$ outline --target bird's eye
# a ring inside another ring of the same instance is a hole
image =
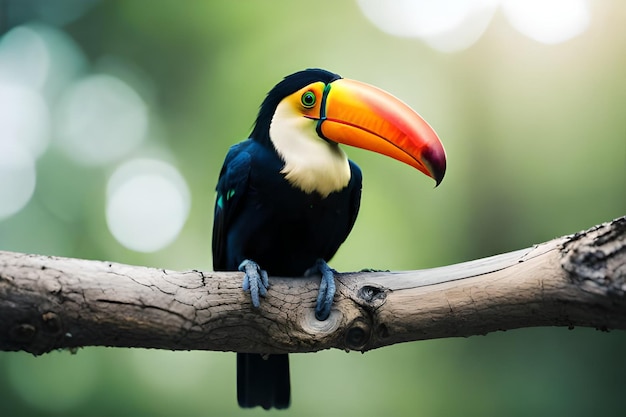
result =
[[[306,108],[313,108],[316,102],[316,98],[315,94],[311,91],[307,91],[302,95],[301,100],[301,104]]]

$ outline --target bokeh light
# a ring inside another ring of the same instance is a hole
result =
[[[502,9],[513,27],[523,34],[539,42],[547,44],[555,44],[566,41],[580,34],[588,28],[591,18],[589,0],[502,0]]]
[[[482,35],[486,29],[496,9],[497,0],[447,0],[439,1],[417,0],[393,0],[389,1],[363,0],[357,0],[364,15],[383,31],[392,35],[404,37],[418,37],[435,49],[445,52],[456,52],[467,48],[476,42]]]
[[[164,248],[176,238],[186,221],[190,207],[190,194],[186,182],[178,170],[168,163],[152,159],[140,159],[130,160],[118,168],[109,179],[107,190],[106,217],[108,226],[112,234],[121,244],[130,249],[142,252],[151,252]]]
[[[35,162],[33,156],[25,147],[18,143],[0,140],[0,220],[10,216],[20,211],[29,201],[34,191],[36,181]]]
[[[48,146],[49,138],[50,119],[48,107],[38,90],[42,87],[47,73],[48,63],[46,51],[40,38],[31,30],[18,28],[7,34],[0,42],[0,220],[18,213],[31,200],[36,184],[36,170],[35,159],[42,155]]]
[[[45,59],[40,60],[41,66],[45,65],[46,71],[40,91],[42,95],[52,107],[56,106],[60,94],[75,80],[82,74],[88,71],[89,64],[84,53],[74,40],[65,32],[56,28],[39,23],[33,23],[19,27],[14,30],[26,29],[37,36],[45,48]],[[17,53],[25,64],[18,69],[26,74],[30,71],[35,71],[33,59],[25,59],[25,57],[30,56],[32,52],[25,53],[25,49],[20,49]],[[39,41],[33,44],[39,45]]]
[[[15,142],[23,146],[35,157],[40,157],[48,146],[50,121],[48,107],[41,96],[36,90],[17,84],[0,83],[0,142]]]
[[[4,82],[21,84],[36,89],[42,88],[47,78],[50,66],[50,57],[43,38],[36,31],[29,27],[25,26],[15,28],[2,37],[0,41],[0,79]]]
[[[145,139],[148,126],[148,112],[147,105],[131,86],[116,77],[104,74],[95,74],[79,80],[67,89],[59,105],[58,124],[59,138],[67,154],[79,164],[100,165],[115,162],[140,146]]]
[[[359,6],[364,15],[381,30],[393,36],[418,38],[435,50],[448,53],[461,51],[471,46],[483,36],[499,6],[513,27],[528,38],[547,44],[556,44],[570,39],[586,30],[591,18],[588,0],[449,0],[435,2],[426,0],[394,0],[382,2],[374,0],[357,0]]]

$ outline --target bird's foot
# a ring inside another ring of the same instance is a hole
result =
[[[259,265],[255,262],[250,260],[244,260],[239,266],[238,270],[245,273],[242,285],[243,290],[250,293],[253,306],[257,308],[260,306],[260,301],[259,296],[264,297],[266,296],[269,285],[269,281],[267,272],[261,269]]]
[[[318,295],[315,310],[315,316],[317,320],[324,321],[329,317],[336,289],[334,277],[335,270],[334,270],[322,259],[318,259],[314,267],[310,268],[305,275],[311,275],[317,273],[321,274],[321,281]]]

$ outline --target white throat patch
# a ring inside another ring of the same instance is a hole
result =
[[[270,125],[270,137],[275,148],[286,164],[281,171],[290,183],[307,193],[318,192],[323,198],[346,187],[350,180],[351,174],[347,156],[338,145],[329,143],[318,136],[315,131],[316,121],[304,117],[293,110],[289,103],[283,101],[278,105]]]

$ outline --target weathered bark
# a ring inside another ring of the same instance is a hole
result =
[[[589,326],[604,329],[626,329],[626,216],[583,232],[559,238],[530,248],[479,260],[427,270],[399,272],[363,272],[338,275],[335,302],[330,318],[324,322],[316,321],[313,310],[319,278],[270,278],[271,288],[259,309],[254,309],[241,287],[242,273],[191,271],[180,272],[103,262],[6,252],[0,252],[0,350],[11,351],[20,350],[41,354],[54,349],[87,346],[148,347],[175,350],[191,349],[269,353],[286,352],[310,352],[330,348],[367,350],[405,341],[483,334],[493,331],[535,326]]]

